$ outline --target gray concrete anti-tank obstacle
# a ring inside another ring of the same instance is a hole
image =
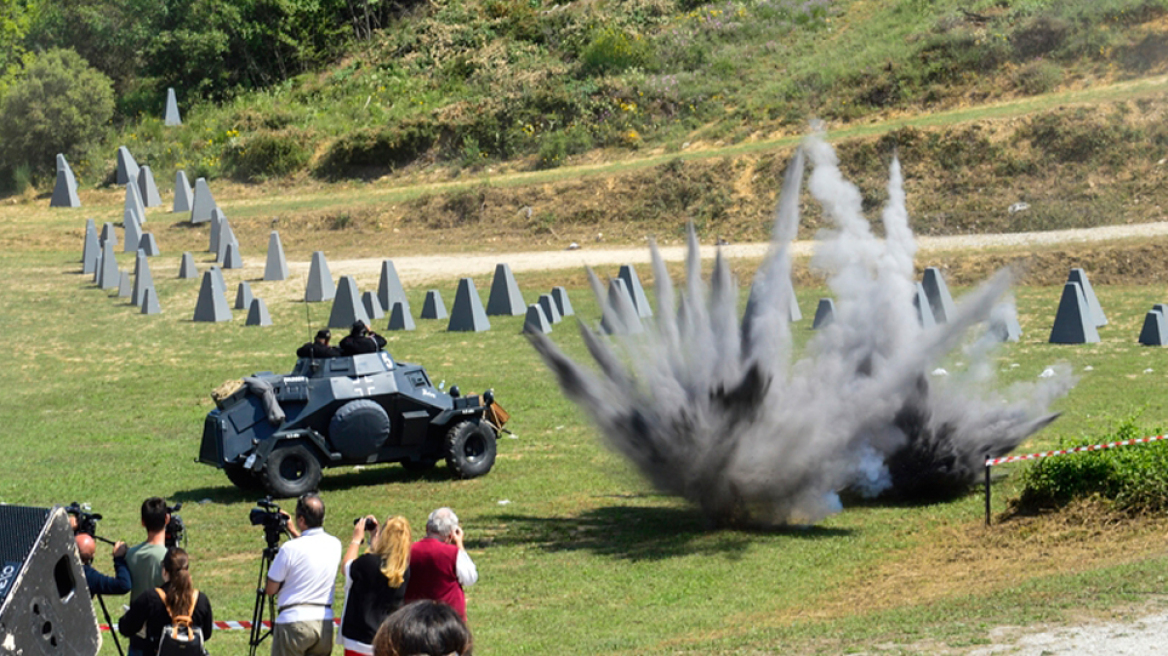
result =
[[[351,276],[343,276],[338,284],[328,323],[329,328],[349,328],[358,320],[362,321],[368,326],[372,324],[360,299],[360,293],[355,279]]]
[[[246,326],[255,326],[266,327],[272,325],[272,319],[264,301],[259,298],[253,298],[249,306]]]
[[[131,296],[133,287],[131,274],[127,271],[119,271],[119,281],[117,287],[117,292],[116,296],[120,298],[130,298]]]
[[[523,332],[537,332],[546,334],[552,332],[552,326],[545,314],[542,304],[536,303],[528,306],[523,327]]]
[[[1078,282],[1066,282],[1049,339],[1050,343],[1070,344],[1097,343],[1100,339],[1086,298]]]
[[[175,92],[173,88],[168,88],[164,116],[164,125],[168,127],[173,127],[182,125]]]
[[[1079,284],[1091,313],[1091,317],[1096,328],[1101,327],[1108,324],[1108,321],[1084,270],[1080,268],[1071,268],[1067,282],[1075,282]]]
[[[336,287],[331,276],[325,255],[322,251],[315,251],[312,256],[305,296],[305,302],[321,302],[334,299],[336,293]]]
[[[97,256],[100,251],[100,244],[98,240],[94,220],[90,217],[87,221],[82,256],[83,274],[89,274],[94,272],[97,260]]]
[[[382,262],[377,295],[382,306],[387,312],[391,312],[393,303],[399,301],[403,303],[406,313],[410,314],[410,305],[395,267],[391,260],[386,259]]]
[[[121,281],[113,248],[114,245],[112,240],[104,243],[102,250],[102,256],[99,269],[98,286],[102,289],[115,289]]]
[[[139,249],[144,251],[147,256],[152,257],[160,255],[160,251],[156,239],[152,233],[147,232],[142,234],[139,240]]]
[[[935,327],[937,323],[926,293],[922,283],[915,283],[915,291],[913,303],[920,326],[925,329],[929,329]]]
[[[548,321],[553,325],[562,321],[562,317],[559,313],[555,303],[550,294],[543,294],[538,298],[538,303]],[[529,309],[528,314],[531,314]]]
[[[496,267],[485,313],[489,316],[515,316],[524,314],[526,307],[525,302],[508,264],[500,263]]]
[[[101,278],[103,274],[103,251],[99,250],[95,259],[95,268],[92,279],[93,283],[100,288]]]
[[[439,290],[434,289],[427,290],[420,318],[425,319],[443,319],[448,317],[447,311]]]
[[[243,267],[243,262],[238,241],[233,238],[231,242],[227,245],[223,262],[223,269],[239,269]]]
[[[574,315],[574,310],[572,306],[568,295],[565,288],[561,286],[555,286],[551,291],[551,295],[556,304],[559,313],[561,317],[565,317]]]
[[[227,257],[227,250],[229,245],[234,244],[238,247],[238,242],[231,227],[229,222],[224,218],[221,222],[220,236],[217,244],[216,257],[216,261],[221,264],[225,262]]]
[[[211,212],[208,251],[212,253],[216,253],[217,258],[219,257],[222,231],[223,224],[227,218],[222,214],[218,208],[213,208]]]
[[[112,245],[116,246],[118,242],[115,228],[113,222],[104,222],[100,237],[100,242],[103,248],[108,241]]]
[[[156,291],[153,287],[148,287],[143,294],[143,300],[141,306],[141,314],[146,315],[156,315],[161,313],[161,309],[159,303]]]
[[[234,309],[249,310],[254,296],[249,284],[247,281],[243,281],[238,284],[235,300]]]
[[[123,252],[136,252],[139,247],[139,243],[141,239],[141,229],[138,223],[131,217],[127,215],[124,225],[124,231]]]
[[[149,165],[144,165],[139,168],[139,173],[137,177],[137,184],[141,197],[143,203],[145,207],[157,207],[162,205],[162,201],[158,191],[152,171]]]
[[[385,313],[375,292],[371,291],[364,291],[361,297],[362,304],[371,322],[385,318]]]
[[[211,220],[211,211],[217,207],[208,184],[205,178],[200,177],[196,180],[193,195],[190,219],[191,224],[203,223]]]
[[[197,268],[194,261],[193,256],[190,252],[184,252],[182,255],[178,274],[178,278],[183,279],[192,279],[198,276]]]
[[[219,286],[215,278],[215,269],[204,273],[196,307],[193,316],[193,322],[223,322],[232,320],[232,315],[223,291]]]
[[[288,268],[283,247],[278,232],[273,230],[270,234],[263,281],[281,281],[286,279],[289,275]]]
[[[469,278],[462,278],[459,282],[453,306],[450,313],[447,331],[464,331],[479,332],[490,330],[491,326],[475,287],[473,280]]]
[[[834,300],[830,298],[820,298],[818,302],[812,325],[812,329],[821,329],[831,324],[834,320],[835,309],[834,304]]]
[[[153,280],[146,253],[141,248],[137,254],[135,259],[134,274],[134,281],[131,296],[131,302],[136,306],[141,307],[143,302],[145,290],[153,287]]]
[[[394,331],[414,331],[416,327],[407,305],[401,301],[395,301],[390,314],[390,318],[387,326],[387,330]]]
[[[923,272],[922,285],[936,323],[945,323],[955,316],[955,304],[945,281],[938,267],[929,267]]]
[[[138,164],[125,146],[120,146],[117,151],[117,161],[116,184],[124,186],[129,183],[136,181],[139,170]]]
[[[787,314],[788,322],[793,323],[799,321],[803,318],[793,286],[787,283],[788,293],[788,301]],[[746,307],[743,316],[748,318],[753,316],[753,306],[755,302],[755,286],[752,284],[747,300]]]
[[[218,266],[212,265],[209,270],[221,295],[226,299],[226,286],[222,271]]]
[[[145,206],[139,189],[136,181],[125,184],[124,209],[124,217],[132,216],[140,225],[145,222]]]
[[[639,317],[644,318],[653,316],[653,313],[644,290],[634,267],[630,264],[625,264],[620,267],[618,277],[623,280],[630,297]]]
[[[992,314],[987,326],[987,331],[995,339],[1000,342],[1015,342],[1019,341],[1022,333],[1021,327],[1015,311],[1008,312],[1008,313],[996,316]]]
[[[637,334],[642,333],[644,329],[624,279],[617,277],[609,280],[607,302],[602,314],[601,331],[611,334]]]
[[[56,180],[49,207],[66,207],[73,208],[81,206],[78,194],[76,179],[63,154],[56,154]]]
[[[1152,346],[1163,346],[1168,345],[1168,323],[1163,313],[1154,309],[1146,313],[1145,318],[1138,341],[1141,345]]]
[[[181,212],[190,212],[193,207],[193,191],[184,169],[176,172],[175,190],[175,194],[172,211],[176,213]]]

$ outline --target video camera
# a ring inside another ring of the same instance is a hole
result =
[[[74,534],[85,533],[96,539],[97,522],[104,517],[100,514],[90,512],[91,508],[88,504],[83,504],[76,501],[65,507],[66,512],[76,518],[76,524]]]
[[[165,509],[170,516],[170,519],[165,528],[165,544],[168,549],[175,547],[181,542],[185,544],[185,536],[184,532],[185,528],[182,518],[177,513],[182,507],[182,502],[178,502],[173,506],[169,506]]]
[[[249,517],[252,526],[263,526],[266,541],[269,549],[277,548],[281,534],[288,534],[288,517],[282,513],[279,506],[273,501],[271,495],[257,501],[257,507],[250,510]]]

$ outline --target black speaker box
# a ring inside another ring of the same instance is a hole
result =
[[[0,654],[24,656],[90,656],[97,653],[101,645],[100,633],[66,511],[59,506],[51,509],[6,505],[0,505]]]

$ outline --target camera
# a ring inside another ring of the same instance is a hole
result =
[[[101,514],[89,512],[91,509],[89,504],[84,504],[74,501],[70,505],[65,507],[66,512],[76,518],[76,523],[75,534],[86,533],[92,537],[96,537],[97,521],[103,518]]]
[[[371,533],[377,530],[378,525],[376,521],[367,517],[363,518],[359,517],[353,520],[354,527],[355,526],[364,519],[364,528],[367,533]]]
[[[279,506],[269,496],[257,501],[257,507],[250,510],[249,517],[252,526],[263,526],[266,540],[269,548],[276,548],[280,539],[280,535],[288,532],[288,518],[281,511]]]
[[[185,544],[185,536],[184,532],[185,528],[182,518],[177,513],[182,507],[182,502],[178,502],[173,506],[169,506],[165,509],[170,516],[170,519],[165,528],[165,544],[167,548],[172,548],[178,545],[180,542]]]

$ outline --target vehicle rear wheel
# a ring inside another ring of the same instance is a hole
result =
[[[244,468],[238,465],[225,465],[224,471],[229,480],[238,488],[244,491],[255,491],[263,488],[263,483],[255,472]]]
[[[496,436],[494,430],[484,422],[463,421],[455,425],[448,431],[445,444],[447,466],[460,478],[473,478],[487,474],[493,466],[496,456]]]
[[[301,443],[284,446],[277,446],[270,455],[261,474],[262,482],[269,493],[276,497],[296,497],[317,489],[321,479],[321,465],[314,453]]]

